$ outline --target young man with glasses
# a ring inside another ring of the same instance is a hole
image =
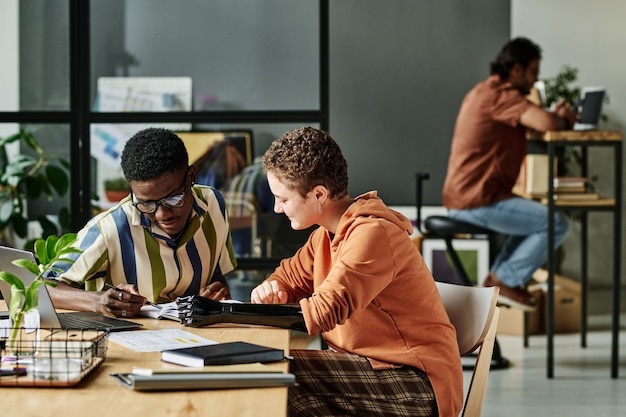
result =
[[[78,234],[77,244],[83,251],[72,265],[60,264],[61,273],[56,277],[58,286],[49,290],[56,308],[90,311],[112,316],[123,317],[134,317],[146,301],[157,303],[170,301],[179,296],[198,294],[215,299],[229,299],[231,294],[223,275],[237,267],[231,242],[224,200],[221,194],[212,187],[195,185],[195,168],[189,164],[187,151],[181,139],[168,129],[150,128],[139,132],[128,141],[121,155],[121,166],[132,192],[116,206],[92,219]]]

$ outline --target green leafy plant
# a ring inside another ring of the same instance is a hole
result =
[[[0,278],[11,286],[11,299],[8,308],[12,322],[12,326],[9,338],[9,346],[15,342],[24,321],[25,314],[38,307],[38,292],[41,285],[57,286],[53,281],[46,280],[47,274],[63,272],[54,263],[61,262],[70,264],[75,262],[66,255],[79,254],[83,251],[72,246],[75,242],[77,237],[75,233],[67,233],[59,237],[51,235],[44,239],[37,239],[34,244],[34,251],[37,262],[26,259],[21,259],[13,261],[15,265],[28,270],[37,277],[27,286],[15,275],[6,271],[0,271]]]
[[[28,221],[25,204],[28,201],[35,200],[44,194],[50,201],[55,193],[60,197],[66,195],[69,189],[69,163],[62,158],[46,154],[33,134],[21,128],[17,134],[4,138],[0,138],[0,238],[9,226],[18,237],[25,238],[28,232]],[[20,154],[10,160],[6,155],[5,146],[5,145],[19,141],[34,152],[36,156]],[[42,237],[59,234],[58,227],[43,214],[37,218],[42,228]],[[70,230],[70,215],[67,207],[62,207],[59,212],[59,220],[62,230]],[[32,240],[26,244],[27,248],[33,244]]]
[[[570,85],[578,79],[578,69],[565,64],[560,72],[553,77],[544,79],[545,91],[546,96],[544,106],[549,107],[563,99],[573,105],[579,100],[581,93],[581,89]]]

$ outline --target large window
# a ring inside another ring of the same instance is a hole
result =
[[[77,230],[91,217],[93,198],[102,199],[102,181],[119,173],[114,161],[100,159],[102,134],[119,141],[118,147],[135,131],[145,126],[164,125],[179,130],[204,130],[247,129],[253,131],[254,154],[261,155],[273,138],[296,126],[308,124],[328,129],[328,2],[303,0],[187,0],[183,3],[164,0],[4,0],[0,6],[0,53],[5,63],[0,72],[0,136],[5,136],[22,127],[38,126],[34,131],[45,148],[60,152],[71,162],[71,191],[64,201],[38,205],[38,211],[53,215],[55,207],[66,203],[72,210],[72,229]]]

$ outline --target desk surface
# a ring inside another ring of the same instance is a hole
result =
[[[118,372],[130,372],[133,366],[157,369],[173,367],[160,361],[160,352],[143,353],[135,352],[109,340],[106,361],[91,375],[74,388],[26,388],[6,387],[0,388],[3,398],[0,407],[3,417],[37,417],[42,415],[72,417],[121,416],[196,416],[205,415],[246,417],[269,416],[286,416],[287,388],[275,388],[155,392],[137,392],[121,386],[108,374]],[[222,342],[242,340],[283,349],[288,353],[289,343],[289,330],[276,328],[232,326],[217,327],[212,326],[204,328],[183,327],[183,329],[206,338]],[[153,330],[181,327],[178,323],[168,320],[136,319],[144,324],[144,328]],[[280,365],[287,371],[288,363]],[[4,302],[0,299],[0,303],[4,308]]]
[[[566,141],[570,142],[583,141],[620,141],[623,139],[623,135],[621,131],[607,131],[599,130],[575,131],[569,130],[571,131],[548,131],[543,133],[537,132],[529,132],[529,139],[533,140],[549,142],[554,141]]]

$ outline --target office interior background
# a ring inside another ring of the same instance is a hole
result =
[[[376,188],[388,205],[414,206],[415,171],[427,171],[432,175],[425,188],[425,204],[434,206],[441,205],[441,192],[456,113],[466,91],[489,74],[489,64],[501,46],[511,37],[527,36],[544,49],[540,78],[552,77],[566,64],[579,69],[578,86],[604,85],[611,99],[603,110],[609,119],[601,124],[602,129],[623,131],[626,120],[626,59],[622,52],[626,29],[621,23],[626,12],[626,3],[616,0],[585,2],[562,0],[448,0],[442,1],[378,0],[188,0],[181,2],[159,0],[0,0],[0,137],[12,134],[21,126],[33,129],[46,149],[73,161],[71,208],[86,208],[90,198],[83,190],[101,192],[101,179],[117,170],[91,158],[85,137],[95,126],[116,125],[132,129],[132,123],[158,120],[154,117],[99,116],[95,107],[98,77],[192,77],[192,116],[167,122],[191,124],[195,130],[252,129],[254,136],[254,154],[261,155],[272,140],[294,127],[311,125],[328,129],[341,146],[348,160],[351,196]],[[608,214],[590,213],[590,314],[609,314],[612,220]],[[72,107],[72,98],[85,92],[73,91],[70,75],[70,44],[88,40],[88,65],[81,67],[90,93],[77,104],[91,109],[85,114]],[[563,252],[562,273],[575,279],[580,273],[578,227],[575,221]],[[612,189],[612,168],[604,149],[590,152],[590,174],[598,177],[598,191]],[[88,4],[89,39],[76,40],[70,22],[80,15],[81,3]],[[33,215],[48,204],[33,204]],[[75,128],[84,130],[80,140],[76,140]],[[86,213],[75,217],[76,222],[85,220]]]

